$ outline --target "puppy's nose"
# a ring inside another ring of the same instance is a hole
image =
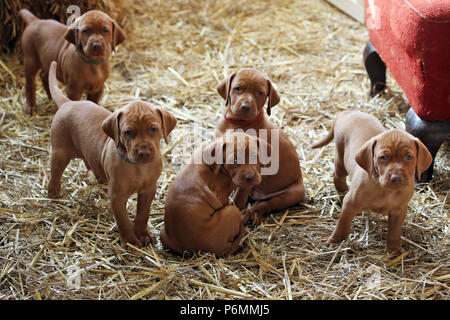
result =
[[[143,161],[148,161],[150,158],[150,151],[146,148],[139,148],[136,153],[138,160]]]
[[[103,44],[102,43],[98,41],[95,41],[91,43],[91,46],[93,50],[101,50],[103,48]]]
[[[247,175],[246,173],[244,177],[247,182],[251,182],[254,181],[255,177],[255,174],[251,173],[248,173]]]
[[[396,184],[401,184],[403,181],[403,177],[401,175],[397,174],[392,174],[391,173],[390,178],[391,183]]]
[[[250,111],[250,106],[249,104],[244,102],[245,103],[241,103],[240,108],[243,112],[247,112],[246,113]]]

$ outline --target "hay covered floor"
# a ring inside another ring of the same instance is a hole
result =
[[[165,195],[171,182],[191,153],[193,123],[200,123],[206,132],[213,132],[216,121],[222,116],[224,103],[215,90],[217,83],[231,72],[243,67],[254,67],[266,73],[278,87],[282,102],[273,109],[271,119],[285,129],[297,148],[307,190],[307,201],[288,210],[267,215],[262,226],[251,228],[241,250],[230,258],[218,259],[209,254],[180,257],[162,248],[160,242],[154,247],[125,250],[120,247],[117,229],[111,212],[105,188],[97,183],[92,173],[87,171],[82,161],[72,161],[64,175],[61,201],[48,200],[46,188],[49,176],[50,124],[57,107],[48,99],[38,80],[38,114],[32,117],[22,114],[25,98],[23,68],[20,55],[0,55],[0,187],[0,299],[354,299],[446,299],[450,297],[449,223],[450,155],[448,143],[442,147],[436,158],[434,182],[416,187],[403,228],[403,248],[407,252],[394,260],[384,252],[387,221],[385,216],[365,212],[354,219],[353,231],[346,242],[331,250],[323,245],[334,228],[341,204],[332,181],[334,143],[318,150],[311,150],[311,143],[324,136],[335,115],[346,108],[353,108],[373,114],[388,128],[404,128],[404,120],[408,107],[400,88],[389,75],[387,93],[369,100],[367,96],[369,82],[362,64],[362,51],[368,36],[366,28],[321,0],[239,1],[167,0],[128,2],[123,23],[129,37],[112,59],[112,69],[101,104],[112,111],[139,97],[165,107],[176,115],[180,122],[171,134],[169,145],[162,144],[165,161],[150,219],[151,229],[158,237],[163,220]],[[129,200],[129,211],[135,213],[136,197]]]

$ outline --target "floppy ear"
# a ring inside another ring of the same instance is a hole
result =
[[[221,167],[225,161],[224,156],[225,158],[225,153],[226,143],[224,138],[219,138],[205,147],[203,151],[203,158],[206,154],[214,158],[216,157],[216,151],[218,150],[222,152],[222,163],[217,163],[215,160],[212,164],[207,164],[211,169],[214,173],[216,176],[220,170]]]
[[[221,81],[217,87],[217,91],[226,102],[225,105],[227,106],[231,101],[230,94],[231,84],[233,79],[236,74],[237,73],[232,73],[229,77]]]
[[[366,171],[368,172],[369,176],[373,176],[372,175],[374,169],[373,162],[374,150],[376,143],[377,142],[375,138],[372,138],[362,145],[357,154],[355,158],[356,161],[358,165]]]
[[[169,112],[163,108],[158,107],[157,110],[160,115],[163,132],[164,139],[166,143],[167,144],[168,144],[168,140],[167,138],[170,133],[175,127],[177,123],[177,119]]]
[[[421,174],[427,169],[428,169],[431,164],[433,160],[432,156],[427,148],[419,139],[415,138],[414,137],[414,141],[416,145],[417,151],[416,167],[417,179],[420,181]]]
[[[271,108],[276,105],[280,102],[280,98],[278,93],[276,89],[273,85],[269,79],[267,79],[269,93],[268,91],[268,98],[267,113],[270,117],[271,112]]]
[[[112,113],[104,120],[102,124],[102,128],[106,135],[107,135],[113,139],[117,148],[121,145],[120,136],[120,119],[122,115],[122,111],[119,111],[119,110]]]
[[[112,21],[112,49],[114,52],[115,47],[121,43],[126,40],[126,36],[124,32],[117,23],[113,20]]]
[[[78,17],[69,27],[64,36],[65,40],[75,45],[77,49],[77,50],[81,48],[82,48],[80,41],[78,25]]]

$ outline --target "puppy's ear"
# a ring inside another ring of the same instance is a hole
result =
[[[113,20],[112,21],[112,49],[114,52],[115,47],[121,43],[126,40],[126,36],[124,32],[117,23]]]
[[[280,102],[280,98],[278,93],[276,89],[269,79],[267,79],[268,89],[268,98],[267,113],[270,117],[271,112],[271,108],[276,105]]]
[[[225,105],[227,106],[231,101],[230,95],[231,85],[232,81],[236,74],[237,73],[233,73],[225,79],[221,81],[217,87],[217,91],[220,95],[226,102]]]
[[[106,135],[107,135],[113,139],[117,148],[121,145],[120,136],[120,119],[122,115],[122,111],[119,111],[119,110],[112,113],[104,120],[102,124],[102,128]]]
[[[205,156],[211,157],[210,158],[206,163],[211,169],[214,173],[216,176],[220,170],[221,167],[225,161],[225,153],[226,145],[227,145],[224,138],[219,138],[214,141],[206,146],[203,151],[203,161],[205,161]],[[222,163],[218,162],[217,163],[216,151],[222,152],[222,154],[220,158]]]
[[[357,154],[355,158],[356,161],[358,165],[366,171],[367,171],[370,177],[372,176],[374,169],[373,159],[374,153],[374,149],[377,141],[374,137],[362,145]]]
[[[433,159],[432,156],[427,148],[419,139],[415,138],[414,137],[414,141],[416,145],[417,152],[416,167],[417,179],[420,180],[421,174],[427,169],[428,169],[431,164]]]
[[[170,133],[175,127],[177,123],[177,119],[169,112],[163,108],[158,107],[157,110],[160,115],[164,139],[166,143],[167,144],[168,144],[168,140],[167,138]]]
[[[65,40],[75,45],[77,49],[80,49],[81,47],[81,41],[79,36],[78,23],[79,23],[78,18],[69,26],[69,27],[64,36]]]

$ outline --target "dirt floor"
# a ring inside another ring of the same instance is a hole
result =
[[[171,134],[169,144],[161,143],[165,161],[156,197],[152,204],[149,226],[158,238],[158,245],[126,250],[120,246],[117,228],[110,210],[106,187],[99,185],[80,159],[72,161],[63,177],[62,198],[57,201],[48,200],[46,188],[49,176],[50,124],[56,110],[38,81],[38,114],[31,117],[22,112],[25,103],[24,76],[21,54],[0,54],[0,299],[354,299],[448,299],[450,291],[449,229],[450,205],[450,154],[447,142],[437,155],[434,181],[416,187],[403,228],[402,243],[405,253],[395,260],[385,253],[386,217],[366,211],[354,218],[352,235],[337,248],[327,248],[324,243],[334,228],[341,204],[332,180],[334,143],[318,150],[311,150],[311,144],[324,136],[337,112],[350,108],[374,114],[388,128],[403,128],[408,105],[407,101],[393,78],[388,74],[388,91],[372,99],[368,99],[369,82],[362,63],[362,51],[368,38],[367,28],[323,1],[311,0],[263,0],[223,1],[181,0],[147,1],[127,5],[124,25],[128,38],[117,50],[111,61],[111,72],[100,104],[112,111],[135,99],[143,99],[164,107],[178,117],[178,125]],[[192,138],[194,130],[201,128],[206,135],[214,133],[215,123],[224,113],[224,102],[216,91],[217,84],[229,74],[243,67],[257,68],[266,74],[279,89],[281,103],[272,109],[271,119],[287,133],[297,149],[307,191],[306,201],[285,211],[269,213],[259,227],[248,226],[249,235],[238,253],[223,260],[202,252],[192,257],[180,257],[161,247],[159,231],[163,223],[165,196],[172,181],[195,147]],[[134,215],[137,197],[132,197],[128,203],[130,214]]]

